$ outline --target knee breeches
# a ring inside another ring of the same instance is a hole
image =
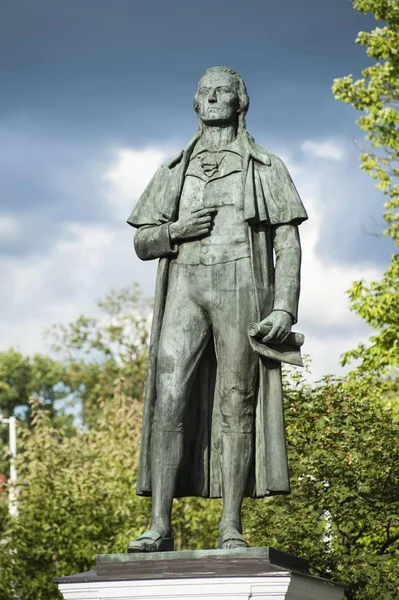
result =
[[[248,342],[247,325],[256,318],[255,294],[249,257],[238,260],[216,265],[186,265],[171,263],[169,275],[168,288],[159,346],[157,368],[157,396],[154,419],[154,428],[165,431],[182,431],[184,414],[188,404],[193,383],[199,362],[210,338],[213,337],[217,364],[217,382],[220,401],[221,423],[223,431],[246,433],[252,430],[254,403],[258,360]]]

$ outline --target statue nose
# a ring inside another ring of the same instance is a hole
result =
[[[216,93],[214,89],[209,95],[208,98],[208,102],[211,103],[215,103],[217,100]]]

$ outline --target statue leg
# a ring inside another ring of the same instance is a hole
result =
[[[179,468],[182,460],[183,444],[183,419],[195,373],[204,349],[209,339],[211,328],[208,316],[193,299],[192,289],[184,285],[184,278],[178,276],[178,272],[185,271],[178,265],[171,273],[159,347],[157,367],[157,398],[153,422],[151,456],[152,500],[152,514],[151,527],[163,536],[171,536],[171,510]]]
[[[222,289],[218,295],[218,304],[212,314],[215,344],[218,364],[218,392],[220,400],[222,453],[221,460],[223,510],[220,526],[220,538],[219,545],[224,548],[246,546],[242,537],[241,508],[247,485],[253,454],[253,443],[254,403],[258,366],[258,361],[249,344],[247,334],[247,326],[256,316],[256,311],[249,259],[241,259],[227,265],[229,269],[234,269],[235,275],[233,289]]]

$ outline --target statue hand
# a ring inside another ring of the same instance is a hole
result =
[[[209,208],[205,208],[193,212],[183,216],[177,221],[170,224],[169,229],[170,237],[172,242],[200,237],[206,235],[210,232],[212,226],[214,214],[218,211],[215,209]]]
[[[283,310],[274,310],[268,317],[261,322],[262,324],[270,327],[270,330],[266,336],[261,340],[264,342],[270,341],[274,343],[283,343],[287,338],[291,330],[293,320],[291,315],[287,312]]]

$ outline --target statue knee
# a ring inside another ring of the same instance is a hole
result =
[[[254,409],[254,394],[246,395],[230,389],[228,393],[221,395],[220,403],[221,423],[221,428],[223,433],[240,434],[253,432]]]
[[[158,396],[156,401],[153,422],[153,430],[159,432],[183,432],[183,419],[184,405],[183,400],[181,397],[163,393]]]

